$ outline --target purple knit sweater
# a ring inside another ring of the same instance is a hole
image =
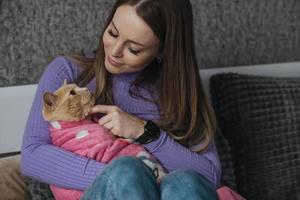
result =
[[[48,66],[40,80],[28,119],[23,139],[21,158],[21,165],[23,174],[25,175],[44,182],[62,187],[80,190],[85,190],[93,181],[106,165],[91,159],[77,155],[52,145],[48,128],[48,122],[43,120],[41,108],[42,110],[43,95],[45,91],[53,92],[62,85],[65,79],[69,82],[73,82],[81,71],[79,67],[63,57],[56,57]],[[216,188],[219,184],[221,171],[218,155],[214,144],[204,153],[198,154],[182,146],[174,140],[162,130],[159,139],[143,146],[154,155],[169,172],[178,169],[193,169],[200,173],[213,183]],[[130,83],[135,79],[137,72],[112,76],[112,86],[114,102],[121,109],[142,119],[148,119],[155,120],[159,119],[159,114],[157,106],[153,103],[132,97],[128,93]],[[88,86],[91,91],[95,91],[95,82],[93,79]],[[143,89],[142,94],[148,98],[150,94]]]

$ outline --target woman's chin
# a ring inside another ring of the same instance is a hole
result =
[[[111,74],[121,74],[122,72],[116,69],[112,69],[108,67],[106,67],[107,71]]]

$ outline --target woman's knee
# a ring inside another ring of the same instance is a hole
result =
[[[112,161],[112,162],[107,165],[93,183],[87,190],[83,199],[158,199],[159,193],[158,189],[156,186],[155,178],[152,172],[143,162],[138,159],[134,157],[122,157]]]
[[[136,181],[136,179],[139,179],[141,174],[143,174],[145,170],[148,170],[141,160],[137,158],[128,156],[125,156],[114,160],[109,164],[107,166],[103,171],[102,174],[106,176],[119,181],[122,179],[128,181],[128,180],[132,181]]]
[[[170,173],[163,179],[161,185],[162,199],[185,199],[185,197],[189,197],[189,199],[206,199],[211,200],[218,199],[216,191],[212,183],[211,183],[205,178],[200,174],[195,171],[191,170],[179,170]]]

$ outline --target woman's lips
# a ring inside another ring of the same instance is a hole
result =
[[[115,61],[108,56],[107,59],[108,57],[108,62],[112,65],[117,67],[122,65],[122,63],[119,63]]]

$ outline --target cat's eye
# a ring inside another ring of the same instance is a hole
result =
[[[69,94],[72,95],[76,95],[76,92],[73,90],[71,90]]]

